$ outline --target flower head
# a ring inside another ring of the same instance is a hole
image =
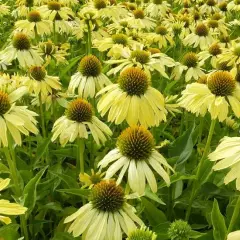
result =
[[[74,238],[83,234],[89,240],[96,240],[99,236],[99,234],[102,235],[102,239],[108,238],[114,240],[122,239],[122,232],[124,231],[126,234],[136,229],[136,225],[142,225],[143,223],[134,213],[135,209],[130,205],[126,201],[123,189],[119,186],[113,181],[101,181],[92,188],[90,196],[90,202],[79,209],[78,211],[66,218],[64,222],[67,223],[72,222],[69,228],[68,227],[68,232],[73,233]],[[97,232],[95,226],[97,226],[98,230]]]
[[[176,220],[175,222],[171,223],[171,224],[168,230],[168,234],[171,240],[185,240],[189,239],[191,230],[191,228],[188,223],[182,220]]]
[[[123,176],[128,169],[128,181],[131,189],[141,195],[144,194],[146,181],[148,182],[152,191],[155,192],[157,191],[157,187],[156,180],[154,176],[153,172],[150,166],[163,178],[167,185],[171,184],[170,183],[170,179],[167,173],[164,168],[168,168],[172,170],[171,166],[167,162],[161,154],[155,150],[155,146],[153,137],[151,133],[145,128],[141,126],[133,126],[124,130],[118,138],[117,143],[117,148],[111,151],[100,161],[98,165],[101,169],[106,167],[110,164],[109,168],[107,169],[105,178],[108,179],[112,178],[119,170],[120,172],[117,181],[118,184],[121,183]]]
[[[137,229],[131,232],[128,236],[127,240],[156,240],[157,236],[155,233],[144,227],[140,228],[142,229]]]

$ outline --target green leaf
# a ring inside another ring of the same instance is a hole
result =
[[[227,232],[227,228],[226,228],[224,216],[221,214],[218,203],[216,199],[214,199],[213,207],[211,215],[212,225],[213,223],[213,235],[215,240],[224,240],[226,236]]]
[[[87,189],[82,189],[78,188],[76,189],[62,189],[56,190],[59,192],[71,194],[82,197],[87,198],[88,198],[90,191]]]
[[[53,175],[54,175],[59,178],[65,183],[66,183],[67,187],[70,188],[77,188],[79,187],[78,184],[74,178],[69,176],[65,174],[55,172],[51,171],[48,172],[51,173]]]
[[[9,224],[11,225],[7,225],[0,228],[0,238],[3,238],[5,240],[15,240],[19,238],[18,229],[19,229],[19,225],[17,224]]]
[[[79,238],[74,238],[71,234],[62,232],[60,232],[56,233],[56,234],[52,240],[72,240],[81,239]]]
[[[69,71],[73,68],[82,57],[83,55],[79,56],[76,57],[71,59],[69,62],[68,66],[63,68],[63,69],[60,73],[60,78],[62,77]]]
[[[175,175],[170,176],[170,180],[171,184],[172,184],[179,181],[184,180],[189,180],[196,179],[196,176],[195,175],[191,175],[183,174],[179,172],[177,173],[173,174]],[[165,182],[161,182],[163,183],[159,184],[158,189],[162,188],[167,186]]]
[[[147,187],[145,191],[145,196],[150,199],[154,201],[160,203],[158,204],[167,205],[161,200],[163,199],[161,199]]]
[[[145,198],[143,196],[141,199],[144,206],[144,211],[151,226],[153,226],[153,227],[163,223],[167,222],[167,219],[164,213],[159,209],[155,206],[149,201]]]
[[[1,163],[0,164],[0,173],[9,173],[9,170],[7,166]]]
[[[206,233],[202,233],[197,231],[191,230],[190,234],[190,238],[192,239],[196,239],[201,237],[205,235],[206,235]]]
[[[44,141],[42,143],[38,145],[36,152],[35,164],[39,161],[42,156],[44,155],[48,148],[49,143],[50,145],[51,140],[51,136],[47,137],[49,138],[44,139]]]
[[[41,171],[37,173],[35,177],[31,179],[25,187],[23,192],[24,200],[24,206],[28,208],[28,210],[26,216],[29,216],[33,209],[35,205],[37,196],[37,186],[41,178],[46,170],[48,166],[47,166],[41,170]]]

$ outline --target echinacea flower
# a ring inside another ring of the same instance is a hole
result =
[[[121,58],[116,60],[112,59],[109,60],[104,63],[106,63],[112,65],[116,65],[117,63],[117,66],[112,68],[110,71],[108,71],[107,75],[117,74],[119,71],[123,71],[127,68],[135,66],[143,69],[146,71],[150,74],[150,72],[155,71],[159,72],[163,77],[168,78],[168,76],[166,72],[166,67],[171,67],[175,66],[175,62],[174,60],[163,53],[158,53],[152,54],[148,51],[147,51],[140,49],[135,49],[131,51],[130,49],[125,49],[125,50]]]
[[[77,89],[78,95],[79,97],[86,98],[85,99],[89,97],[92,98],[96,95],[94,94],[112,82],[108,79],[108,77],[103,73],[102,72],[102,65],[98,58],[96,56],[92,55],[87,55],[81,59],[80,64],[79,62],[78,72],[74,74],[71,78],[68,88],[69,93],[74,94],[76,89]]]
[[[128,14],[128,12],[126,8],[123,5],[119,4],[111,4],[111,1],[105,0],[93,0],[88,2],[87,8],[94,8],[98,11],[99,15],[102,19],[106,19],[117,20],[125,18]]]
[[[195,28],[192,33],[191,33],[183,39],[183,44],[186,46],[190,46],[194,48],[200,47],[201,50],[203,50],[208,47],[213,43],[214,39],[209,29],[205,24],[201,23],[199,23]]]
[[[130,67],[124,70],[120,75],[118,79],[118,83],[107,86],[97,93],[97,96],[101,96],[97,105],[97,109],[103,117],[109,110],[108,117],[108,121],[113,122],[116,124],[121,124],[125,119],[129,125],[133,125],[140,124],[144,126],[158,126],[161,121],[166,121],[166,114],[165,103],[163,95],[157,90],[150,86],[150,80],[148,75],[144,71],[139,68]]]
[[[65,112],[65,115],[56,120],[53,126],[52,133],[53,131],[52,141],[55,141],[59,136],[60,145],[65,146],[67,142],[74,142],[78,138],[83,138],[88,139],[88,134],[92,134],[94,140],[98,145],[106,143],[107,137],[113,135],[109,127],[101,121],[93,114],[93,110],[91,104],[84,100],[79,98],[69,103]]]
[[[146,184],[146,179],[150,187],[153,192],[157,192],[157,183],[156,179],[154,175],[154,171],[161,176],[168,186],[170,185],[170,179],[166,169],[174,171],[173,170],[166,160],[159,152],[154,149],[154,139],[151,133],[145,128],[141,126],[133,126],[124,130],[118,138],[117,143],[117,148],[111,151],[99,162],[98,166],[102,169],[108,167],[105,178],[108,179],[112,178],[119,170],[120,172],[117,179],[117,184],[120,184],[124,175],[127,171],[129,185],[132,190],[140,195],[144,195]]]
[[[122,234],[124,231],[126,235],[127,234],[135,229],[139,226],[144,225],[140,218],[135,214],[136,210],[130,205],[126,201],[126,197],[121,187],[116,185],[115,181],[102,181],[94,186],[91,191],[90,199],[89,203],[83,206],[77,211],[65,219],[63,223],[71,223],[68,229],[68,232],[72,233],[74,237],[82,235],[84,240],[103,240],[107,239],[116,240],[122,240]]]
[[[142,9],[136,9],[135,11],[134,9],[130,17],[125,18],[125,19],[128,23],[128,25],[132,28],[145,29],[150,30],[156,27],[156,20],[147,16],[146,15]]]
[[[236,12],[240,12],[240,1],[238,0],[232,0],[234,1],[230,1],[227,6],[227,10],[229,11]]]
[[[204,4],[200,6],[200,9],[199,7],[201,14],[209,14],[209,15],[214,13],[218,11],[217,1],[213,0],[206,0]]]
[[[40,6],[37,10],[40,12],[44,19],[48,19],[52,21],[59,19],[68,20],[70,16],[71,17],[74,17],[74,14],[71,8],[64,6],[59,2],[57,1],[47,1],[49,2],[45,5]]]
[[[210,154],[208,156],[210,160],[215,162],[217,163],[213,166],[213,170],[217,171],[225,169],[230,169],[230,170],[227,174],[224,179],[224,183],[227,184],[235,180],[236,178],[236,186],[237,190],[240,190],[240,178],[239,174],[240,168],[240,137],[224,137],[221,141],[219,145],[217,147],[215,151],[214,151]]]
[[[189,111],[198,115],[204,116],[208,111],[210,114],[212,119],[217,119],[222,122],[228,117],[229,111],[229,104],[236,117],[240,118],[240,102],[239,93],[240,89],[238,85],[230,72],[224,71],[217,71],[209,74],[207,78],[207,84],[200,83],[196,83],[188,84],[186,88],[182,93],[182,96],[179,100],[179,105]]]
[[[31,44],[30,40],[26,34],[22,33],[17,33],[13,36],[11,44],[1,51],[0,58],[0,62],[10,63],[14,60],[17,59],[21,67],[25,68],[29,67],[33,65],[41,65],[43,61],[43,60],[37,52],[35,48],[31,46]]]
[[[155,30],[155,32],[149,33],[148,33],[145,35],[147,40],[150,44],[155,43],[159,45],[157,46],[161,49],[162,48],[166,48],[169,44],[170,46],[174,45],[173,37],[171,33],[168,31],[167,27],[166,27],[162,25],[158,25]]]
[[[171,76],[174,80],[179,80],[182,76],[184,72],[185,77],[185,81],[187,82],[193,79],[197,80],[204,75],[204,73],[201,67],[204,63],[204,60],[200,61],[200,59],[196,53],[192,52],[188,52],[183,56],[182,63],[177,62],[175,67],[173,69]]]
[[[64,64],[68,63],[67,62],[66,58],[68,54],[67,51],[70,47],[71,46],[67,43],[62,44],[60,45],[56,45],[50,40],[46,41],[48,42],[43,42],[39,43],[39,47],[38,51],[40,55],[45,61],[44,67],[45,66],[47,66],[53,59],[56,63],[56,65],[59,65],[60,63]]]
[[[199,60],[204,62],[208,60],[210,60],[210,62],[213,68],[216,68],[217,66],[218,57],[222,52],[221,46],[217,43],[213,43],[209,48],[205,50],[198,53]]]
[[[14,141],[17,145],[21,145],[22,143],[21,133],[28,136],[30,132],[36,134],[38,133],[38,129],[36,127],[37,122],[34,118],[38,115],[34,112],[28,110],[26,106],[16,106],[16,101],[22,97],[26,92],[26,87],[21,87],[11,92],[6,91],[4,86],[1,86],[0,95],[0,145],[6,147],[8,146],[8,139],[10,134]]]
[[[95,172],[92,168],[91,171],[91,175],[90,175],[86,173],[80,173],[79,175],[79,179],[81,183],[84,183],[84,186],[82,187],[87,187],[91,189],[92,187],[102,181],[105,174],[105,172],[100,172],[102,171]]]
[[[10,14],[10,6],[9,6],[5,4],[0,4],[0,15],[1,19],[2,17]]]
[[[168,235],[171,240],[186,240],[190,238],[191,230],[191,226],[186,222],[180,219],[181,220],[176,220],[173,222],[171,224],[168,230]]]
[[[235,231],[228,234],[227,239],[228,240],[239,240],[240,238],[240,230],[236,231]]]
[[[160,0],[152,0],[146,7],[145,11],[151,18],[155,18],[160,17],[158,16],[164,17],[170,8],[170,4],[166,1]]]
[[[43,66],[32,66],[29,70],[29,76],[23,83],[23,85],[27,86],[28,88],[29,93],[33,93],[37,95],[41,94],[40,95],[44,98],[50,93],[52,93],[53,89],[56,90],[60,90],[61,88],[61,83],[58,76],[49,76],[47,73],[47,72]]]
[[[109,51],[107,55],[111,57],[115,57],[117,55],[121,56],[123,53],[126,47],[130,48],[131,49],[137,46],[140,46],[141,44],[124,34],[113,34],[112,36],[107,38],[101,39],[95,39],[93,42],[94,47],[95,47],[101,52]],[[119,48],[122,50],[115,50],[116,48],[119,49]]]
[[[15,25],[16,31],[21,31],[25,33],[33,38],[35,38],[35,33],[39,35],[39,36],[48,35],[51,33],[52,29],[52,22],[48,20],[42,19],[40,12],[36,10],[33,10],[27,14],[27,19],[23,20],[19,20],[15,22]]]
[[[129,234],[127,239],[125,240],[156,240],[157,236],[154,232],[145,227],[141,227],[140,229],[137,229],[133,231],[130,233]]]
[[[5,216],[2,216],[5,215],[20,215],[24,214],[27,210],[27,208],[17,203],[10,203],[8,200],[0,199],[0,214],[4,214],[0,215],[0,221],[6,224],[10,224],[12,222],[10,218]],[[4,179],[0,178],[0,191],[4,190],[9,184],[10,183],[10,179],[8,178]]]
[[[239,66],[240,64],[240,42],[232,41],[231,44],[232,44],[231,47],[225,48],[222,49],[222,53],[219,55],[219,59],[218,60],[221,64],[221,62],[225,62],[229,63],[227,65],[232,67],[231,73],[235,76],[236,76],[237,72],[237,66]]]

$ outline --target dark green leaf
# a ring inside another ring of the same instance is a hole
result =
[[[216,199],[214,199],[213,210],[212,208],[211,218],[213,226],[213,232],[214,240],[225,240],[225,239],[227,232],[227,228],[226,228],[224,216],[221,214],[218,203]]]
[[[40,180],[47,168],[47,165],[46,167],[41,170],[41,171],[37,173],[35,177],[31,179],[25,187],[23,192],[24,200],[24,206],[28,208],[27,214],[25,215],[29,216],[29,215],[32,211],[35,205],[37,196],[37,186]]]
[[[59,192],[71,194],[82,197],[87,198],[88,198],[89,194],[90,191],[87,189],[82,189],[79,188],[75,189],[62,189],[56,190]]]

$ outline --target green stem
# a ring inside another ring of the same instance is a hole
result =
[[[84,139],[82,138],[78,138],[77,141],[78,149],[77,147],[78,155],[77,160],[78,158],[77,167],[78,172],[81,171],[79,172],[83,174],[84,172],[84,152],[85,148]]]
[[[17,170],[16,165],[15,152],[13,148],[9,146],[9,148],[5,147],[3,150],[6,157],[7,162],[10,170],[10,174],[13,182],[14,184],[14,192],[18,198],[21,197],[21,192],[22,192],[20,187]],[[27,226],[26,220],[24,215],[20,215],[20,217],[21,231],[23,235],[25,240],[29,240]]]
[[[191,193],[188,208],[186,213],[186,217],[185,218],[187,222],[189,218],[190,217],[192,205],[196,195],[199,189],[198,183],[200,175],[203,169],[202,169],[204,165],[205,160],[209,152],[210,147],[212,138],[213,135],[216,122],[216,118],[214,121],[213,119],[210,126],[209,135],[208,133],[207,143],[206,143],[204,152],[200,160],[199,164],[197,168],[196,179],[193,184]]]
[[[233,213],[228,229],[227,233],[233,232],[232,231],[236,225],[236,222],[240,219],[238,219],[240,208],[240,197],[239,195],[233,212]]]
[[[88,42],[87,46],[88,44],[87,49],[87,53],[90,54],[92,53],[92,41],[91,30],[89,22],[88,25]]]
[[[47,134],[46,133],[45,122],[43,109],[43,105],[41,97],[41,94],[39,94],[39,102],[40,112],[41,124],[43,137],[46,138]]]

